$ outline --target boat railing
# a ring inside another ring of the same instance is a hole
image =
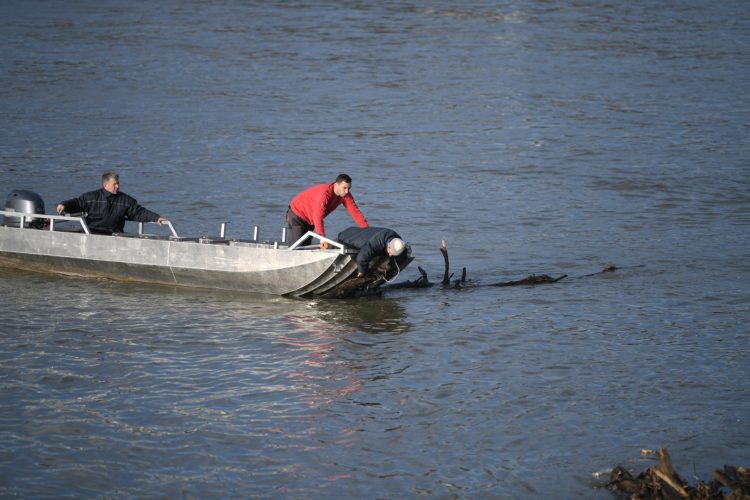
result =
[[[157,222],[138,222],[138,228],[139,228],[138,232],[139,236],[144,234],[144,224],[152,224],[163,225],[167,226],[170,230],[173,238],[179,238],[179,237],[173,225],[170,220],[166,220],[161,223]]]
[[[301,237],[296,241],[289,246],[288,250],[298,250],[314,248],[318,248],[318,245],[311,245],[303,246],[302,244],[307,238],[312,237],[322,242],[326,242],[330,245],[334,246],[338,249],[339,253],[345,253],[346,247],[342,244],[334,240],[332,240],[324,236],[318,234],[312,231],[308,231]]]
[[[49,220],[49,230],[52,231],[54,230],[55,221],[71,221],[78,222],[85,233],[90,235],[90,231],[83,217],[78,216],[26,213],[18,212],[11,210],[1,210],[0,213],[5,216],[4,222],[7,226],[8,219],[19,219],[18,224],[18,228],[28,228],[27,223],[31,223],[34,219],[44,219]]]
[[[27,224],[37,219],[49,220],[49,231],[55,231],[55,221],[70,221],[77,222],[81,227],[85,234],[92,234],[86,223],[83,215],[67,215],[39,214],[31,213],[25,213],[8,210],[0,210],[0,214],[4,216],[4,222],[7,226],[8,219],[19,219],[18,224],[18,228],[29,228]],[[169,220],[160,223],[169,227],[173,237],[177,238],[178,234]],[[139,229],[137,234],[144,235],[144,223],[139,221],[138,225]],[[146,224],[160,224],[157,222],[149,222]],[[12,225],[15,227],[15,220]]]

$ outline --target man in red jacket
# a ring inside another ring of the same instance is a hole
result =
[[[326,236],[323,219],[343,203],[352,217],[359,227],[364,228],[368,227],[367,221],[357,206],[350,191],[352,182],[351,176],[341,173],[332,184],[319,184],[311,187],[296,196],[291,202],[286,214],[286,221],[288,228],[287,242],[294,243],[308,231],[312,230],[322,236]],[[328,249],[328,242],[321,242],[321,249]],[[303,244],[310,244],[311,238],[308,238]]]

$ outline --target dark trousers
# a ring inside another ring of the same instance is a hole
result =
[[[287,243],[291,245],[299,239],[308,231],[314,231],[314,226],[309,224],[300,218],[288,207],[286,214],[286,221],[288,229],[287,236]],[[302,244],[303,246],[312,244],[312,238],[308,237]]]

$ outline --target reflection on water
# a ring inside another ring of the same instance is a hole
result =
[[[385,298],[367,298],[363,299],[334,301],[326,300],[317,300],[311,304],[311,309],[315,310],[318,318],[322,321],[335,325],[339,325],[349,328],[351,332],[364,332],[370,334],[384,333],[395,334],[407,333],[410,325],[406,319],[406,312],[403,306],[395,299]]]
[[[78,477],[77,492],[105,487],[96,478],[97,463],[106,456],[108,461],[131,463],[134,472],[114,482],[126,492],[147,480],[136,472],[143,456],[155,476],[165,480],[162,492],[177,487],[169,477],[169,462],[184,469],[208,452],[221,454],[225,479],[232,485],[231,470],[250,467],[259,474],[304,476],[306,481],[317,481],[323,472],[305,461],[278,469],[262,454],[252,459],[255,450],[281,449],[293,454],[321,449],[321,435],[338,447],[347,445],[358,430],[344,419],[334,431],[324,415],[353,398],[382,367],[364,351],[368,332],[393,336],[404,332],[405,309],[390,299],[324,302],[51,276],[10,270],[0,271],[0,294],[11,299],[1,318],[12,335],[4,337],[1,348],[4,401],[19,411],[2,419],[2,429],[17,425],[18,419],[35,422],[9,441],[13,471],[23,467],[20,452],[47,467],[38,473],[46,486],[34,488],[37,494],[71,491]],[[87,450],[86,455],[62,453],[50,436],[61,436]],[[59,296],[46,308],[36,300],[42,290],[54,290]],[[235,446],[248,447],[234,459],[226,453]],[[163,456],[164,468],[151,463],[156,456]],[[24,441],[46,445],[28,448]],[[110,450],[112,442],[124,444]],[[84,474],[72,474],[73,467]]]

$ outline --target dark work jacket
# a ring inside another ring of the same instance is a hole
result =
[[[387,256],[387,245],[388,241],[394,238],[401,238],[398,233],[390,229],[370,226],[366,228],[352,227],[346,229],[338,234],[337,241],[349,247],[355,248],[359,250],[357,257],[358,271],[364,274],[367,272],[370,261],[377,256]]]
[[[159,215],[143,207],[132,197],[122,192],[115,195],[102,188],[101,189],[85,193],[78,197],[61,202],[65,207],[65,211],[72,213],[87,212],[86,222],[92,232],[102,234],[110,234],[124,231],[125,220],[130,220],[140,222],[155,222],[159,219]]]

